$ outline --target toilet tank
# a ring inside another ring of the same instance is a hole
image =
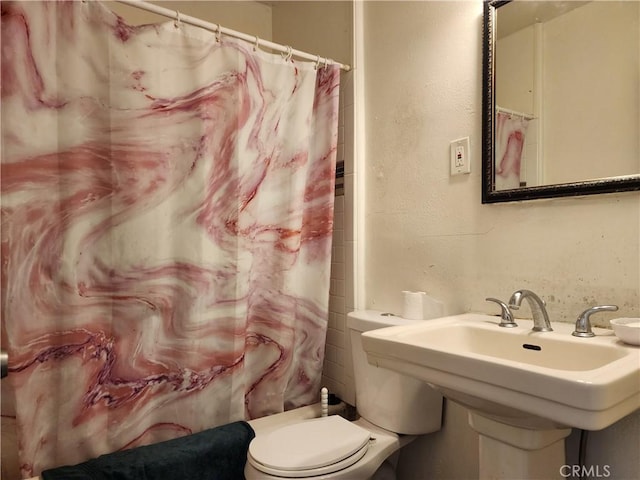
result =
[[[443,399],[442,395],[422,381],[383,368],[370,365],[362,346],[361,333],[367,331],[391,326],[411,324],[417,321],[370,310],[362,310],[349,313],[347,319],[347,326],[351,343],[354,372],[356,408],[359,414],[368,421],[389,431],[402,434],[423,434],[436,431],[441,428]]]

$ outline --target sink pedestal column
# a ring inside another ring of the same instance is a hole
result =
[[[469,423],[472,428],[479,433],[479,478],[484,480],[541,479],[545,480],[562,479],[561,468],[565,461],[564,439],[571,433],[571,429],[533,430],[504,424],[470,411],[469,416]]]

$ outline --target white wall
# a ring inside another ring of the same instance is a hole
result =
[[[640,316],[640,193],[629,193],[481,206],[481,67],[482,1],[403,2],[364,2],[364,31],[366,146],[364,185],[366,189],[365,248],[366,307],[400,313],[402,289],[424,290],[446,302],[447,313],[474,311],[497,313],[494,307],[483,300],[489,296],[505,299],[517,288],[531,288],[546,300],[552,322],[572,322],[582,309],[600,303],[616,303],[621,307],[618,316]],[[477,458],[473,451],[473,433],[463,428],[466,418],[463,409],[447,408],[444,431],[415,445],[401,458],[403,479],[442,479],[477,478]],[[610,429],[592,434],[590,441],[600,460],[615,459],[616,478],[638,478],[637,452],[639,446],[638,413]],[[449,177],[449,141],[467,135],[471,138],[472,172],[470,176]],[[611,315],[602,315],[595,323],[603,325]],[[608,443],[614,428],[618,433],[616,442]]]
[[[544,24],[544,97],[543,145],[545,157],[564,159],[545,163],[545,176],[548,183],[560,183],[575,180],[638,173],[640,165],[640,90],[638,86],[640,67],[640,1],[608,2],[594,1]]]
[[[424,289],[447,303],[447,312],[481,311],[494,312],[494,306],[483,301],[488,295],[506,298],[516,289],[526,287],[537,291],[547,302],[552,321],[573,321],[582,309],[597,303],[616,302],[624,315],[640,315],[640,251],[639,247],[640,197],[638,192],[502,204],[480,205],[481,110],[481,2],[389,2],[365,2],[366,118],[366,256],[367,306],[400,312],[402,289]],[[471,137],[472,174],[465,176],[449,177],[449,141],[467,135]],[[594,322],[604,327],[608,318],[605,314]]]

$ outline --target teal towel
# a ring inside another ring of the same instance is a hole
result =
[[[255,437],[255,433],[248,423],[239,421],[183,437],[155,444],[109,454],[72,466],[65,466],[44,471],[42,475],[43,480],[239,480],[244,479],[244,470],[250,441]]]

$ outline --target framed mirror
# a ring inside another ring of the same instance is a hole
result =
[[[551,0],[502,1],[485,0],[483,42],[482,203],[489,203],[640,190],[640,2],[620,0],[571,1]]]

